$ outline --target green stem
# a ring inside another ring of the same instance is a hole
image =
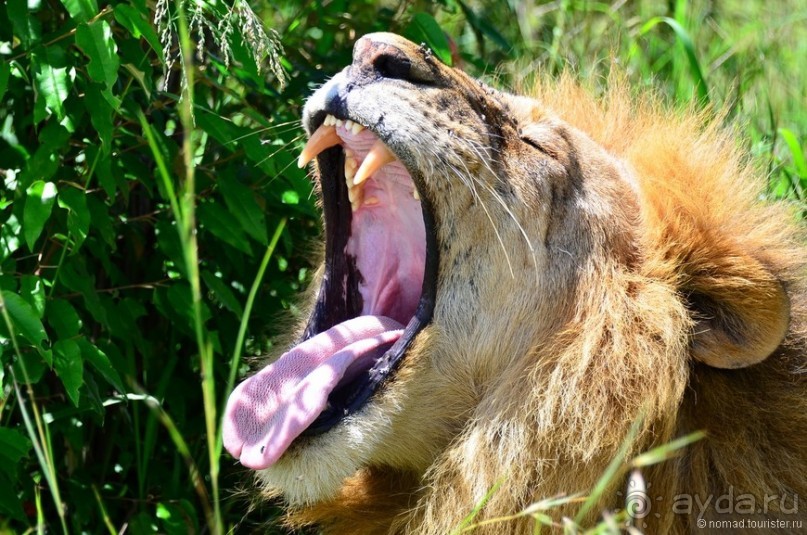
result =
[[[194,136],[195,132],[193,116],[194,88],[193,50],[182,0],[176,0],[178,18],[177,19],[182,68],[185,82],[179,109],[180,118],[183,128],[183,142],[182,149],[185,172],[181,203],[183,218],[179,221],[188,278],[191,286],[194,326],[200,357],[200,364],[202,375],[202,389],[204,405],[210,481],[212,491],[213,517],[209,527],[214,534],[222,534],[223,530],[219,499],[219,465],[216,446],[217,428],[217,407],[215,393],[213,350],[210,342],[205,339],[196,234],[195,207],[195,191]]]
[[[259,288],[264,276],[266,269],[275,249],[287,221],[285,216],[279,223],[267,248],[249,293],[241,320],[237,337],[230,365],[230,371],[224,397],[224,403],[222,406],[222,413],[228,396],[233,390],[240,362],[249,317]],[[216,458],[219,459],[221,454],[223,437],[222,436],[222,428],[219,426],[216,442]]]
[[[33,422],[25,404],[25,400],[20,389],[18,380],[12,366],[7,367],[11,374],[13,383],[19,406],[28,435],[31,440],[39,463],[47,482],[59,516],[63,534],[68,534],[60,492],[57,483],[56,470],[53,461],[53,457],[49,434],[41,416],[36,402],[32,386],[25,362],[17,342],[14,328],[11,318],[8,313],[2,293],[0,291],[0,314],[2,315],[18,360],[22,370],[33,414]]]

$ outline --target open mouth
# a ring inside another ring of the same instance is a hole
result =
[[[358,123],[320,111],[311,118],[316,127],[299,158],[300,168],[316,157],[320,176],[325,224],[326,251],[325,268],[314,309],[299,343],[271,364],[239,385],[229,398],[224,421],[224,446],[245,466],[259,470],[274,464],[297,437],[325,433],[349,416],[357,413],[380,388],[391,380],[417,334],[431,321],[435,302],[437,266],[437,249],[430,202],[420,195],[411,173],[376,133]]]

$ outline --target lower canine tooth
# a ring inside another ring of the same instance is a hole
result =
[[[351,203],[352,209],[354,211],[358,209],[361,205],[364,198],[364,193],[363,188],[359,187],[348,188],[348,197]]]
[[[418,190],[415,188],[413,191],[413,198],[416,200],[420,200],[420,196]]]

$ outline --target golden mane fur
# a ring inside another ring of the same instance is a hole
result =
[[[611,461],[622,454],[625,463],[638,454],[700,429],[707,437],[687,447],[674,458],[642,469],[652,510],[634,524],[647,533],[686,533],[698,531],[696,521],[777,519],[804,522],[807,505],[792,501],[807,495],[807,256],[803,228],[791,206],[762,199],[766,179],[736,142],[738,131],[725,129],[710,111],[672,110],[654,96],[637,96],[622,82],[612,81],[604,97],[596,98],[567,75],[537,83],[528,100],[507,100],[509,109],[522,123],[559,125],[578,139],[589,138],[630,170],[628,182],[613,190],[607,181],[590,186],[624,211],[624,217],[591,220],[592,252],[577,269],[578,280],[555,305],[559,321],[553,333],[529,342],[529,351],[493,363],[463,383],[457,371],[430,413],[403,422],[411,434],[443,424],[445,441],[401,452],[412,463],[372,463],[345,480],[336,497],[292,507],[287,521],[292,525],[320,524],[328,533],[409,533],[441,535],[449,533],[495,488],[473,522],[493,522],[477,527],[475,534],[531,533],[533,519],[515,515],[541,499],[591,491]],[[625,508],[626,479],[619,476],[581,521],[591,526],[603,512]],[[753,496],[758,505],[773,494],[780,498],[765,503],[766,512],[716,512],[713,501],[726,494]],[[589,141],[555,146],[551,139],[542,148],[557,158],[587,158]],[[438,326],[421,332],[411,352],[446,351]],[[544,511],[560,525],[564,516],[574,518],[581,504],[575,502]],[[396,382],[422,381],[423,364],[402,369]],[[741,353],[752,365],[738,366],[720,360]],[[513,337],[531,318],[512,317]],[[682,495],[693,497],[694,510],[680,511]],[[526,188],[515,164],[510,179]],[[482,314],[495,314],[499,307],[494,301]],[[762,527],[756,533],[789,531]],[[711,506],[698,509],[711,496]]]

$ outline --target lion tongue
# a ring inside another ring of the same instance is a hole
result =
[[[245,466],[254,469],[264,469],[273,464],[296,438],[313,422],[326,407],[329,394],[337,387],[342,379],[347,380],[358,373],[357,368],[369,368],[372,364],[371,360],[380,346],[391,344],[402,335],[402,326],[394,320],[381,316],[361,316],[339,324],[291,349],[274,362],[239,385],[230,395],[224,415],[223,430],[224,447]]]

